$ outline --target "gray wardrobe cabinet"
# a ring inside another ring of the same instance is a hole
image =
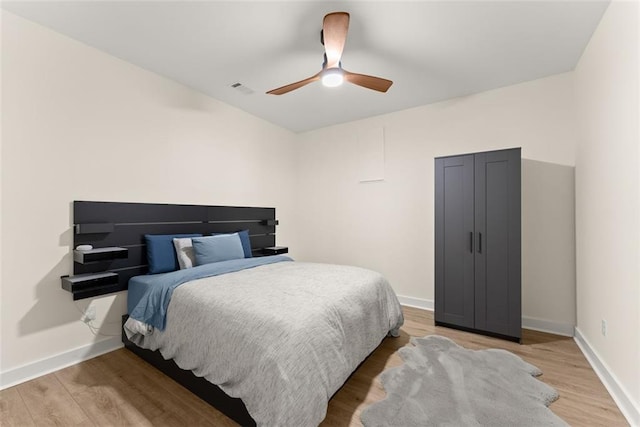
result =
[[[511,149],[439,158],[435,160],[435,325],[447,326],[486,334],[517,341],[521,339],[521,149]]]

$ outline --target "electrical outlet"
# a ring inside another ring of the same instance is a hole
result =
[[[601,320],[601,331],[603,336],[606,336],[607,334],[607,323],[605,319]]]
[[[95,306],[91,305],[89,305],[86,309],[83,316],[81,320],[85,323],[89,323],[94,320],[96,319],[96,311]]]

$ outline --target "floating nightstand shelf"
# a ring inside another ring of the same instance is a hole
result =
[[[118,273],[112,272],[101,272],[97,273],[93,273],[70,276],[61,276],[61,287],[73,294],[73,299],[76,300],[115,292],[123,290],[119,282],[119,278]]]
[[[75,224],[75,230],[76,234],[105,234],[110,233],[114,231],[115,227],[113,223],[85,223],[83,224]]]
[[[103,248],[97,248],[86,251],[74,250],[74,261],[81,264],[85,264],[90,262],[107,261],[115,259],[126,259],[128,256],[128,249],[120,247],[107,247]]]
[[[275,246],[271,247],[267,247],[262,249],[262,254],[265,255],[273,255],[284,254],[288,253],[288,247],[282,246]]]

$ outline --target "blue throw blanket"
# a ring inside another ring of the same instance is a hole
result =
[[[164,330],[166,325],[166,314],[174,289],[186,282],[202,278],[234,272],[259,266],[286,261],[294,261],[290,258],[282,255],[239,259],[208,264],[187,269],[179,270],[169,273],[139,276],[131,278],[129,283],[130,289],[129,294],[133,293],[135,289],[144,289],[143,295],[129,295],[128,304],[129,317],[150,325],[160,330]]]

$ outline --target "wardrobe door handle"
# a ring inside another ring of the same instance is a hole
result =
[[[479,231],[478,236],[478,253],[482,253],[482,235]]]
[[[474,244],[473,243],[473,235],[474,233],[472,231],[469,233],[470,237],[470,252],[473,253]]]

